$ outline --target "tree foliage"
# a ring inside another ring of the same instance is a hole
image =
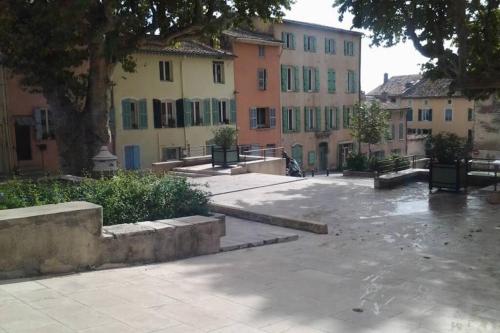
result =
[[[389,112],[381,108],[380,104],[376,101],[364,103],[355,106],[355,110],[352,116],[350,130],[353,137],[359,144],[358,153],[361,153],[361,143],[366,143],[369,147],[369,152],[371,156],[370,146],[380,142],[387,132],[390,116]]]
[[[72,0],[1,0],[0,5],[0,64],[8,68],[10,72],[22,78],[22,84],[31,90],[43,93],[55,115],[55,129],[63,171],[78,173],[83,168],[90,168],[89,160],[101,146],[109,143],[108,121],[110,77],[115,65],[120,64],[128,71],[134,71],[134,64],[130,55],[145,40],[154,37],[157,42],[167,45],[177,40],[213,35],[221,29],[247,22],[255,15],[265,19],[282,17],[282,9],[289,7],[292,0],[183,0]]]
[[[484,97],[500,89],[500,0],[445,0],[441,1],[429,0],[414,1],[400,0],[335,0],[334,5],[337,6],[342,19],[346,11],[354,15],[353,27],[371,30],[372,45],[389,47],[398,43],[410,40],[418,51],[424,56],[430,59],[423,67],[427,76],[434,78],[447,77],[453,80],[451,91],[459,89],[469,97]]]

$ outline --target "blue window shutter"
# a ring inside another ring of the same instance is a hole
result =
[[[283,133],[287,133],[288,131],[288,112],[286,108],[284,107],[282,107],[282,129]]]
[[[219,108],[219,100],[215,98],[212,98],[212,117],[213,125],[219,125],[221,121],[220,119]]]
[[[130,101],[129,99],[126,99],[122,100],[122,116],[123,128],[124,130],[129,129],[133,128],[132,127],[131,122],[132,124],[131,117],[131,108]]]
[[[142,129],[147,129],[148,127],[147,107],[147,103],[146,99],[142,99],[138,101],[139,107],[139,128]]]
[[[140,169],[140,150],[139,146],[133,146],[133,152],[134,150],[133,156],[134,160],[133,169],[136,170]]]
[[[35,121],[35,132],[36,140],[41,140],[43,139],[43,135],[42,118],[41,109],[36,108],[33,112],[34,117]]]
[[[250,115],[250,128],[253,129],[257,128],[257,109],[255,108],[250,108]]]
[[[281,89],[283,92],[287,91],[287,87],[288,77],[287,67],[283,65],[281,65]]]
[[[235,99],[231,99],[230,102],[230,123],[232,124],[236,124],[237,112],[236,102]]]
[[[300,109],[299,107],[295,107],[294,109],[296,124],[295,122],[295,127],[294,131],[296,132],[300,132],[301,130],[301,114]]]
[[[320,91],[320,77],[319,68],[317,67],[314,69],[315,73],[315,91],[318,92]]]
[[[184,99],[183,101],[184,115],[184,125],[185,127],[189,127],[192,126],[192,118],[193,120],[192,113],[192,101],[188,99]]]
[[[316,121],[315,128],[317,131],[321,130],[321,111],[320,107],[316,107],[315,111]]]
[[[207,98],[203,100],[203,124],[206,126],[210,126],[211,124],[211,119],[210,100],[211,99]]]
[[[276,109],[274,108],[270,108],[269,112],[270,116],[270,128],[275,128],[276,126]]]
[[[295,90],[296,92],[300,91],[300,86],[299,88],[300,83],[299,72],[299,66],[295,66],[293,67],[294,73],[294,82]]]

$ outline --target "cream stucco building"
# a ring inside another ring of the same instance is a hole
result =
[[[120,167],[127,169],[147,169],[155,162],[178,159],[188,154],[200,154],[207,153],[206,146],[211,143],[214,128],[223,125],[234,125],[236,121],[236,107],[234,96],[233,54],[225,51],[216,49],[197,42],[182,42],[173,47],[165,47],[151,43],[143,46],[133,56],[136,63],[136,71],[132,73],[125,72],[119,65],[113,73],[112,106],[111,126],[113,134],[113,145]]]
[[[348,152],[352,150],[353,144],[349,129],[349,115],[355,104],[359,102],[360,63],[361,45],[361,33],[325,26],[288,20],[282,22],[270,24],[259,21],[255,24],[258,31],[271,34],[277,39],[282,40],[283,48],[280,59],[281,69],[281,103],[282,135],[281,144],[292,157],[299,161],[305,170],[317,169],[321,170],[338,168],[343,165]]]

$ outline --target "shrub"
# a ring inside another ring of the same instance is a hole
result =
[[[435,157],[440,163],[445,164],[452,164],[458,159],[462,158],[466,152],[466,140],[457,136],[456,134],[452,133],[443,132],[433,136],[428,139],[428,143],[432,157]]]
[[[367,168],[367,159],[364,155],[360,154],[356,154],[350,153],[347,158],[346,161],[347,167],[349,170],[358,171],[365,171]]]
[[[222,148],[228,149],[235,145],[236,144],[237,136],[237,131],[238,130],[233,127],[229,126],[225,126],[218,128],[213,131],[214,135],[214,144]]]
[[[368,167],[369,170],[373,171],[377,171],[379,167],[380,162],[379,159],[374,156],[373,156],[369,158],[367,163]]]
[[[167,176],[157,176],[151,173],[142,174],[131,172],[120,172],[114,177],[95,180],[89,179],[77,184],[61,182],[56,180],[46,180],[37,182],[14,180],[0,185],[0,209],[6,209],[58,203],[70,201],[86,201],[103,206],[103,224],[108,225],[171,218],[198,214],[203,215],[208,214],[208,193],[188,183],[186,179]]]

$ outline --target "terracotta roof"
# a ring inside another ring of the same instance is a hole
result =
[[[367,96],[365,101],[363,102],[369,104],[370,104],[376,101],[377,102],[379,103],[381,108],[385,110],[392,111],[394,111],[408,109],[410,108],[406,106],[401,106],[391,102],[387,101],[382,101],[371,96]]]
[[[422,77],[422,76],[418,74],[410,75],[393,76],[389,78],[387,82],[379,86],[373,90],[366,94],[368,95],[373,96],[380,96],[385,93],[389,96],[397,96],[401,95],[412,86],[416,84]]]
[[[221,49],[217,49],[197,41],[185,41],[179,42],[172,46],[165,46],[161,43],[154,40],[150,40],[145,43],[139,48],[138,52],[145,53],[161,54],[176,55],[181,55],[201,57],[229,58],[234,56],[231,52]]]
[[[452,81],[453,80],[444,78],[435,80],[427,79],[420,80],[419,82],[407,90],[403,95],[403,97],[449,97],[449,87]],[[460,92],[455,92],[452,96],[461,96]]]
[[[281,43],[281,40],[279,40],[275,39],[272,35],[254,32],[238,28],[236,28],[229,30],[225,30],[223,33],[228,36],[233,38],[238,39],[252,40],[256,42],[263,41],[261,42],[266,42]]]
[[[361,36],[363,35],[363,33],[355,31],[344,29],[328,26],[317,24],[305,22],[286,19],[281,20],[284,24],[288,24],[297,25],[301,26],[315,29],[332,31]]]

